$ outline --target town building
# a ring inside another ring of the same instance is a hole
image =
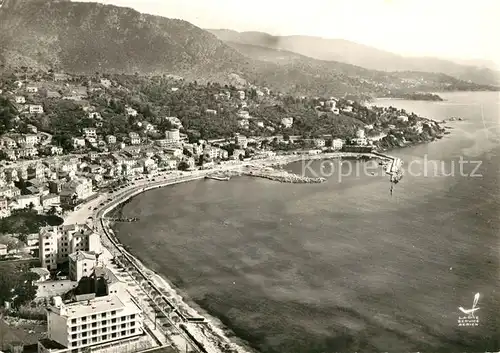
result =
[[[17,147],[17,144],[15,140],[11,138],[6,136],[2,136],[1,138],[0,136],[0,146],[5,148],[8,149],[12,149]]]
[[[17,209],[36,208],[40,207],[40,195],[22,195],[14,198],[15,203],[10,208]]]
[[[36,163],[38,164],[33,164],[27,167],[27,178],[30,179],[43,179],[45,176],[45,167],[41,164]]]
[[[41,196],[40,201],[41,199],[41,204],[43,208],[47,208],[60,205],[60,195],[54,194],[46,194],[48,195]]]
[[[38,93],[38,88],[34,86],[28,86],[27,88],[26,86],[26,91],[29,93]]]
[[[337,138],[332,140],[332,148],[337,150],[341,150],[343,147],[344,142],[343,141],[342,139]]]
[[[111,342],[122,342],[143,334],[143,315],[138,303],[131,296],[124,296],[120,297],[116,295],[97,297],[89,295],[71,303],[63,303],[61,297],[54,297],[53,303],[47,310],[47,338],[38,342],[39,353],[78,352],[84,351],[88,346],[97,348]]]
[[[109,144],[115,144],[117,141],[116,137],[112,135],[108,135],[107,137],[106,135],[106,142]]]
[[[101,120],[102,118],[101,114],[98,112],[89,112],[88,117],[90,119],[92,119]]]
[[[69,276],[71,280],[79,282],[83,277],[90,277],[94,272],[94,270],[97,265],[97,257],[95,253],[91,252],[83,251],[80,250],[76,252],[69,255]]]
[[[137,145],[141,143],[141,140],[139,134],[135,132],[130,132],[129,135],[130,143],[133,145]]]
[[[86,199],[93,195],[92,186],[92,181],[86,178],[80,177],[81,178],[76,178],[62,185],[60,195],[62,203],[69,204],[73,204],[78,201]]]
[[[15,103],[20,104],[25,104],[26,102],[26,100],[24,96],[16,96],[15,99]]]
[[[327,142],[323,139],[319,138],[315,139],[314,138],[314,143],[316,147],[320,148],[325,147],[326,143]]]
[[[7,198],[3,197],[0,197],[0,219],[2,218],[9,217],[11,214],[10,209],[8,206],[8,202]]]
[[[126,114],[129,116],[134,117],[138,115],[138,114],[137,110],[134,109],[130,107],[126,107],[125,110],[126,110]]]
[[[43,106],[41,105],[29,105],[29,113],[32,114],[43,114],[44,112]]]
[[[240,134],[236,134],[235,137],[235,141],[236,145],[237,145],[242,149],[246,149],[248,144],[248,140],[246,136]]]
[[[97,138],[97,132],[96,128],[84,128],[83,131],[84,136],[87,138]]]
[[[72,225],[56,227],[48,227],[42,228],[39,234],[39,244],[40,248],[39,255],[41,266],[50,270],[55,270],[58,264],[63,263],[69,260],[69,255],[78,251],[83,251],[92,252],[96,254],[100,254],[102,250],[100,236],[87,226],[77,225]]]
[[[30,133],[33,134],[37,134],[38,132],[38,128],[35,126],[31,124],[27,124],[27,128]]]
[[[175,144],[180,142],[180,136],[179,129],[170,129],[166,131],[165,132],[165,139],[169,142],[167,143]]]
[[[289,128],[293,126],[294,119],[292,117],[288,117],[286,118],[282,118],[281,123],[285,128]]]
[[[112,86],[112,82],[108,79],[100,79],[100,84],[104,86],[106,88],[110,88]]]
[[[73,137],[72,140],[73,147],[76,149],[85,147],[85,139],[82,137]]]

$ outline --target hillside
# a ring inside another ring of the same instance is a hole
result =
[[[386,72],[366,69],[361,67],[334,61],[318,60],[286,50],[272,49],[267,47],[228,41],[226,43],[245,56],[255,60],[279,65],[280,68],[290,70],[299,70],[304,73],[308,73],[319,85],[320,78],[337,81],[337,88],[347,92],[354,87],[358,93],[374,94],[378,96],[400,94],[419,91],[487,90],[492,89],[491,87],[469,83],[441,73],[436,73],[412,71]]]
[[[101,73],[117,73],[153,75],[174,74],[189,80],[238,85],[252,84],[298,95],[341,95],[345,93],[379,95],[386,95],[389,90],[408,90],[481,89],[444,76],[434,77],[428,82],[418,75],[407,80],[400,74],[373,71],[342,63],[318,60],[288,52],[280,53],[270,50],[264,55],[257,54],[266,48],[238,46],[234,43],[225,43],[212,34],[185,21],[142,14],[133,9],[93,3],[76,3],[65,0],[5,0],[0,10],[0,49],[0,63],[4,68],[25,66],[30,68],[88,74]],[[285,59],[278,58],[283,54]]]
[[[75,72],[90,73],[96,72],[162,73],[170,71],[196,76],[198,72],[203,72],[207,78],[220,78],[221,74],[236,70],[246,60],[241,55],[218,40],[211,34],[184,21],[141,14],[131,9],[90,3],[76,3],[55,1],[9,0],[0,10],[0,29],[3,35],[0,39],[1,57],[3,64],[17,66],[31,66],[42,68],[62,69]]]
[[[256,32],[239,32],[223,29],[221,30],[207,30],[218,36],[222,41],[262,46],[274,49],[280,49],[290,51],[317,59],[338,61],[374,70],[389,71],[412,71],[435,72],[443,73],[466,81],[470,80],[479,84],[500,85],[500,72],[481,66],[466,65],[436,58],[418,57],[406,57],[349,41],[338,39],[327,39],[309,36],[273,36],[266,33]]]

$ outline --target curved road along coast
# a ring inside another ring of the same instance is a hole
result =
[[[218,171],[224,171],[228,172],[237,170],[241,171],[245,164],[241,163],[230,165],[217,169],[211,169],[192,172],[184,176],[168,176],[160,175],[155,178],[163,178],[163,180],[142,182],[127,189],[109,196],[114,198],[100,207],[93,213],[93,220],[95,231],[104,236],[103,241],[112,255],[120,255],[128,264],[121,264],[126,268],[132,268],[137,282],[152,303],[151,307],[155,313],[160,312],[169,322],[174,333],[182,338],[183,342],[175,344],[180,352],[184,352],[188,345],[196,352],[211,353],[221,353],[226,351],[223,347],[233,346],[231,347],[240,353],[247,351],[240,347],[236,347],[220,330],[210,327],[210,323],[202,320],[203,324],[209,324],[201,330],[189,323],[190,319],[201,319],[187,316],[178,308],[186,305],[177,306],[169,300],[165,294],[165,290],[158,286],[147,269],[121,245],[110,228],[106,215],[116,207],[135,196],[146,191],[170,185],[202,179],[211,174]],[[358,156],[369,156],[374,158],[393,159],[389,156],[380,154],[336,153],[329,154],[289,156],[279,159],[248,161],[247,165],[261,167],[278,164],[284,164],[307,159],[322,159]],[[163,342],[170,341],[169,335],[162,327],[156,330],[156,314],[154,314],[155,330],[160,333],[165,336]],[[171,317],[172,313],[180,318],[180,322],[174,322]],[[146,308],[142,307],[147,317]]]
[[[211,170],[193,172],[191,175],[171,178],[133,187],[118,194],[112,195],[114,199],[101,207],[94,213],[94,227],[99,234],[105,235],[109,242],[107,247],[111,254],[117,254],[122,255],[123,259],[127,261],[129,266],[133,267],[135,273],[142,277],[139,284],[153,303],[153,308],[162,313],[162,316],[169,321],[171,329],[185,341],[186,349],[188,344],[191,349],[197,352],[210,353],[220,353],[224,351],[218,348],[229,345],[236,349],[227,337],[215,334],[213,328],[210,340],[203,339],[194,327],[190,327],[189,320],[193,317],[188,317],[182,313],[180,309],[167,298],[165,291],[158,287],[146,270],[132,255],[126,251],[113,234],[105,217],[111,211],[122,203],[139,194],[146,191],[170,185],[202,179],[207,175],[214,172]],[[179,323],[172,322],[171,313],[175,313],[181,319]],[[179,351],[184,352],[184,344],[177,343],[177,347]],[[226,168],[232,170],[242,167],[240,164]],[[161,333],[167,336],[167,333],[160,330]],[[239,346],[239,352],[245,352]],[[219,344],[212,344],[215,340]],[[142,309],[146,312],[146,307]]]

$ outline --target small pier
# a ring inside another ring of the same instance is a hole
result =
[[[135,218],[136,217],[132,218],[107,218],[108,221],[117,222],[135,222],[139,221],[139,218]]]

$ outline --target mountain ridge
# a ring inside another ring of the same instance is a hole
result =
[[[394,73],[370,70],[344,63],[320,60],[287,52],[278,54],[270,49],[265,54],[261,48],[240,47],[220,40],[217,36],[186,21],[141,13],[131,8],[87,2],[71,2],[67,0],[7,0],[0,9],[0,65],[0,69],[25,66],[46,70],[88,74],[97,72],[151,75],[175,74],[191,81],[212,82],[242,86],[253,84],[296,95],[334,95],[352,94],[385,95],[391,90],[417,90],[482,89],[480,85],[469,85],[445,75],[420,73]]]
[[[466,81],[470,81],[481,84],[494,85],[500,85],[500,71],[477,66],[460,64],[449,60],[431,57],[407,57],[365,45],[342,39],[332,39],[302,35],[276,36],[263,32],[252,31],[242,32],[225,29],[206,29],[225,42],[235,42],[268,47],[274,49],[283,49],[316,59],[342,62],[370,69],[389,72],[400,71],[417,71],[443,73]]]

